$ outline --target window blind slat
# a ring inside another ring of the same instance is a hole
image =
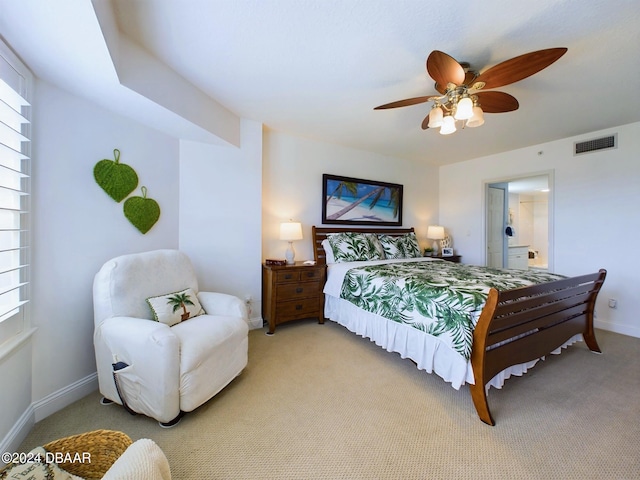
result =
[[[16,150],[18,146],[19,147],[21,142],[28,142],[29,140],[22,132],[18,131],[11,126],[4,122],[0,120],[0,142],[11,147],[13,145],[17,145]]]
[[[10,105],[3,100],[0,99],[0,116],[5,119],[5,121],[12,125],[28,124],[31,122],[23,116],[21,112],[16,110]]]
[[[24,283],[15,284],[8,288],[2,289],[0,289],[0,297],[3,295],[23,287],[24,286],[28,285],[29,282],[22,282]]]
[[[26,98],[25,98],[11,86],[2,78],[0,78],[0,98],[6,103],[14,110],[19,110],[23,106],[32,106]]]
[[[29,266],[29,264],[24,264],[22,265],[17,265],[17,266],[1,270],[0,271],[0,275],[3,274],[15,271],[19,271],[19,270],[28,268]]]
[[[21,307],[28,303],[27,299],[8,305],[4,305],[0,304],[0,321],[5,320],[18,313],[19,313]]]

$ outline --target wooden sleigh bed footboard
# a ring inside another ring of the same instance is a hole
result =
[[[474,405],[481,420],[490,425],[495,425],[487,403],[486,385],[494,376],[508,367],[534,360],[549,354],[561,346],[576,334],[582,334],[587,347],[594,352],[601,352],[594,334],[593,317],[596,299],[606,276],[606,270],[602,269],[596,273],[500,292],[492,288],[474,331],[471,359],[475,382],[470,388]]]

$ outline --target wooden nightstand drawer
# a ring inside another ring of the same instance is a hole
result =
[[[302,282],[314,279],[320,279],[322,275],[322,272],[315,268],[303,267],[304,268],[293,269],[289,270],[277,271],[275,275],[275,279],[276,283],[285,283]]]
[[[294,299],[312,297],[316,298],[320,290],[320,284],[319,280],[314,282],[306,282],[291,284],[279,285],[276,291],[276,302],[286,301]]]
[[[276,324],[285,322],[293,319],[313,317],[318,316],[319,312],[319,305],[316,297],[310,298],[302,298],[298,300],[278,303]]]
[[[291,270],[275,271],[275,283],[299,282],[301,274],[300,270],[295,270]]]

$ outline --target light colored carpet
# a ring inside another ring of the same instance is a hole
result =
[[[101,406],[96,392],[38,423],[22,444],[23,451],[60,437],[101,428],[122,430],[134,439],[151,438],[166,452],[175,479],[617,479],[640,479],[640,339],[598,330],[597,336],[604,355],[593,354],[581,342],[535,366],[523,377],[509,379],[502,390],[491,389],[488,401],[497,425],[491,428],[477,418],[467,386],[457,391],[439,377],[417,370],[414,364],[382,349],[329,320],[324,326],[308,320],[279,326],[274,336],[266,336],[263,329],[249,332],[249,364],[245,371],[211,401],[185,416],[179,426],[166,430],[147,417],[129,415],[121,406]]]

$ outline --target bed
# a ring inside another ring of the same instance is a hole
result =
[[[327,279],[323,290],[325,297],[325,317],[372,341],[388,351],[410,359],[421,369],[440,376],[455,388],[468,384],[477,414],[485,424],[496,425],[486,400],[490,385],[499,389],[510,375],[522,375],[539,360],[583,339],[591,351],[600,353],[593,326],[594,308],[598,293],[606,277],[606,269],[572,278],[540,271],[517,271],[465,265],[421,256],[413,228],[341,228],[312,226],[315,262],[327,265]],[[345,238],[363,240],[365,254],[350,247],[344,257],[335,242]]]

